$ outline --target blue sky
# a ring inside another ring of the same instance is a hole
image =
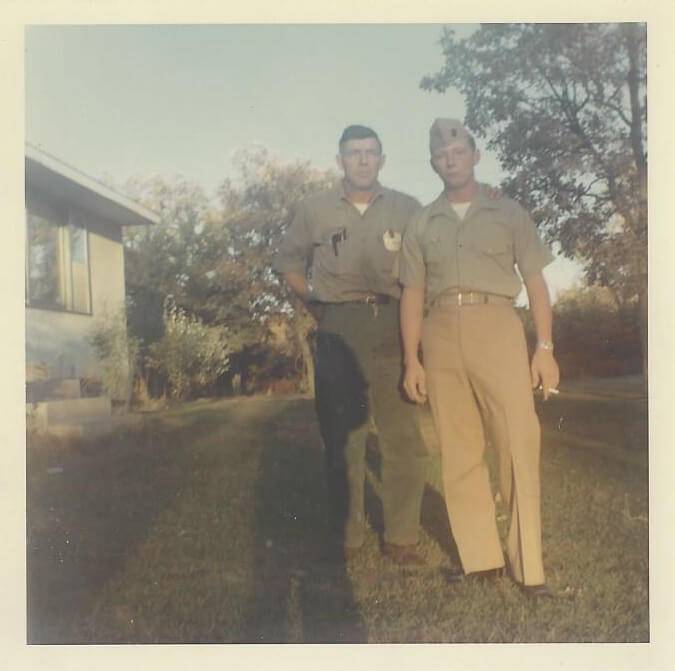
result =
[[[26,139],[93,177],[109,175],[119,183],[132,175],[181,174],[204,187],[211,195],[224,177],[231,176],[231,156],[236,149],[261,143],[282,160],[308,159],[319,168],[333,167],[337,138],[346,124],[361,123],[375,127],[383,140],[387,161],[381,176],[382,183],[408,192],[427,203],[440,192],[440,183],[428,166],[428,129],[435,116],[464,117],[462,97],[454,90],[441,94],[421,91],[419,79],[438,70],[444,61],[438,41],[443,30],[441,24],[344,24],[306,25],[270,24],[266,25],[138,26],[33,26],[26,29]],[[575,264],[559,259],[546,272],[553,290],[569,286],[578,272]],[[496,185],[502,176],[496,159],[485,151],[477,172],[480,179]],[[473,25],[453,26],[458,32],[469,34]]]

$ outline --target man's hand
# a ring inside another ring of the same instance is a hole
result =
[[[403,382],[404,389],[409,398],[416,403],[422,404],[427,401],[426,378],[424,369],[418,360],[414,360],[413,362],[405,366],[405,372]]]
[[[551,351],[537,348],[532,358],[531,367],[532,388],[536,388],[541,384],[544,400],[548,399],[549,395],[557,393],[557,389],[560,377],[558,365]]]

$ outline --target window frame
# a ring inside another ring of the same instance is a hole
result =
[[[80,222],[79,217],[73,215],[72,209],[67,207],[58,209],[47,206],[37,206],[31,202],[27,202],[25,209],[25,304],[27,308],[87,316],[93,316],[93,302],[91,276],[90,235],[89,228]],[[63,305],[31,298],[30,271],[30,247],[28,234],[29,216],[38,217],[57,229],[57,253],[59,257],[58,280],[62,285]],[[87,301],[88,309],[84,310],[74,309],[74,284],[72,254],[72,240],[71,231],[72,227],[84,231],[84,251],[86,270]]]

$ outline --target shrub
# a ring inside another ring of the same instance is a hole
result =
[[[554,338],[557,358],[563,377],[570,378],[588,376],[610,377],[619,375],[636,374],[641,371],[641,356],[638,311],[635,302],[619,305],[608,289],[592,285],[561,292],[553,307],[554,317]],[[521,311],[531,347],[536,339],[530,311]]]
[[[219,377],[228,371],[230,351],[227,340],[227,333],[225,327],[208,326],[196,317],[190,315],[176,305],[172,300],[168,300],[165,305],[163,317],[164,333],[161,339],[150,345],[147,365],[161,374],[167,380],[170,396],[175,399],[185,399],[194,396],[197,392],[205,390],[215,384]]]
[[[122,308],[114,312],[104,311],[93,324],[88,340],[95,351],[101,367],[101,381],[104,388],[112,399],[125,401],[128,407],[131,400],[131,391],[133,387],[133,381],[138,368],[140,345],[140,339],[127,335],[126,310]]]

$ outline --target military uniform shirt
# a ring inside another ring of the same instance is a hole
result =
[[[464,217],[460,219],[443,193],[411,220],[404,236],[400,260],[400,281],[405,287],[426,288],[426,299],[429,304],[442,293],[449,290],[477,291],[515,298],[521,290],[521,281],[516,271],[515,265],[524,280],[539,272],[555,258],[542,241],[533,222],[525,210],[510,198],[490,199],[479,189]]]
[[[401,290],[398,280],[398,259],[403,233],[410,219],[421,207],[418,201],[408,195],[378,185],[372,200],[363,214],[347,199],[343,187],[312,196],[299,203],[293,220],[283,240],[273,268],[280,273],[294,272],[304,275],[309,273],[313,299],[325,302],[344,302],[361,299],[369,293],[382,293],[399,299]]]

